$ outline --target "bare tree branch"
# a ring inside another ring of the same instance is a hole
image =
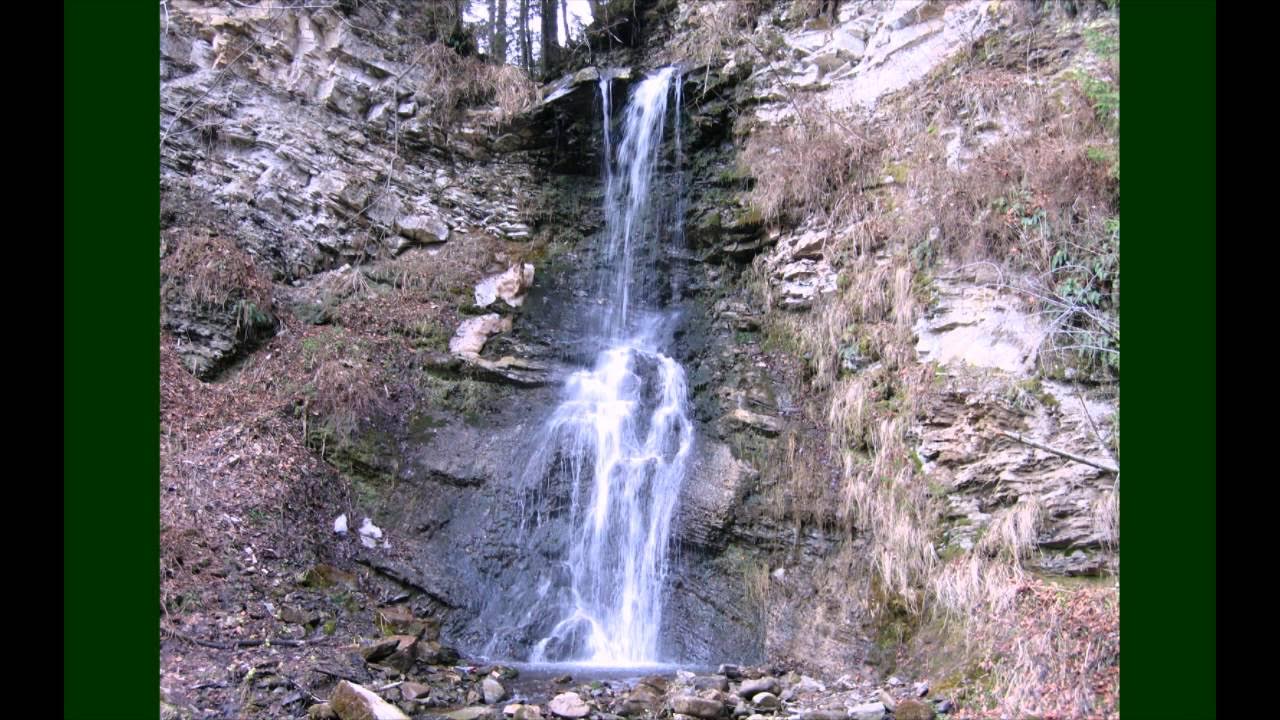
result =
[[[1108,472],[1119,473],[1119,468],[1100,461],[1093,460],[1029,440],[1017,434],[1010,433],[1006,431],[998,431],[998,434],[1034,448],[1048,452],[1082,464],[1088,465]]]

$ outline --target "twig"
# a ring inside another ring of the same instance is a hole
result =
[[[191,637],[168,628],[162,628],[163,633],[167,636],[205,647],[227,650],[246,647],[266,646],[303,647],[307,645],[307,640],[278,639],[267,638],[263,639],[251,639],[239,640],[227,643],[212,641]]]
[[[1090,426],[1099,445],[1106,452],[1113,462],[1118,464],[1118,461],[1108,444],[1104,441],[1093,419],[1083,396],[1078,386],[1072,384],[1073,391],[1080,403]]]
[[[174,116],[161,138],[160,147],[163,148],[168,138],[176,125],[183,116],[201,102],[214,90],[222,79],[232,68],[236,62],[248,52],[258,46],[257,40],[255,39],[244,50],[228,63],[223,69],[213,80],[202,94],[178,112]]]
[[[1119,468],[1099,461],[1093,460],[1031,441],[1024,438],[1020,435],[1015,434],[1004,431],[998,431],[998,434],[1026,445],[1084,464],[1109,472],[1118,474]]]
[[[227,63],[222,70],[210,83],[208,87],[203,93],[184,108],[177,112],[161,137],[160,147],[163,148],[174,128],[182,117],[200,103],[216,88],[223,78],[246,53],[260,46],[259,40],[251,33],[250,38],[250,44],[233,59]],[[274,26],[273,33],[279,31],[278,22],[279,18],[274,18],[270,21]],[[167,3],[166,6],[165,4],[167,18]]]

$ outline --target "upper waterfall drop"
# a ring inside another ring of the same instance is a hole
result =
[[[634,88],[623,118],[621,141],[613,158],[610,122],[611,102],[608,77],[601,80],[605,144],[605,229],[602,264],[604,299],[608,309],[603,315],[602,339],[619,340],[629,332],[628,323],[634,319],[636,282],[650,278],[652,268],[636,268],[637,257],[653,251],[658,238],[657,219],[650,202],[655,170],[659,164],[674,67],[665,67],[646,78]]]

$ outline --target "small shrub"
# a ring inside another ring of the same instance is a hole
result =
[[[301,344],[303,368],[311,374],[302,390],[302,408],[309,438],[318,439],[323,445],[332,442],[340,445],[348,443],[365,422],[381,409],[382,388],[380,368],[369,360],[366,348],[338,328],[303,339]]]
[[[246,313],[268,314],[272,309],[271,285],[269,281],[259,273],[251,257],[228,238],[206,230],[197,228],[184,232],[172,232],[166,240],[166,253],[160,262],[163,279],[162,293],[178,293],[207,309],[227,309],[243,307]]]

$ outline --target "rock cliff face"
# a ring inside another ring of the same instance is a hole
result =
[[[683,492],[663,642],[672,659],[695,663],[772,661],[842,673],[890,665],[911,624],[878,606],[889,593],[888,525],[876,519],[867,478],[849,468],[914,473],[924,538],[913,540],[926,567],[985,547],[982,537],[1020,512],[1031,536],[1027,567],[1053,575],[1096,575],[1117,567],[1111,440],[1118,401],[1105,385],[1043,371],[1039,356],[1053,327],[1012,286],[936,260],[952,228],[924,226],[908,245],[890,240],[932,202],[924,171],[959,177],[983,158],[1028,136],[1030,121],[995,100],[937,112],[918,147],[893,132],[922,93],[945,91],[962,58],[1011,34],[1016,10],[996,2],[850,2],[824,22],[807,21],[787,2],[742,16],[741,40],[712,38],[696,53],[677,38],[702,31],[729,3],[638,3],[622,48],[602,49],[508,118],[491,99],[449,104],[421,46],[400,42],[419,19],[416,2],[301,11],[175,0],[161,49],[163,254],[169,259],[198,237],[222,237],[221,253],[248,266],[249,279],[215,299],[200,293],[193,265],[167,259],[164,325],[189,369],[212,379],[271,335],[331,323],[355,333],[381,324],[344,307],[420,283],[440,291],[388,336],[415,338],[393,380],[415,389],[362,421],[354,441],[321,451],[358,486],[358,503],[387,532],[387,544],[360,550],[360,561],[418,591],[443,623],[443,638],[468,653],[521,658],[554,619],[526,616],[565,540],[563,509],[531,495],[521,474],[567,370],[589,361],[581,290],[591,268],[590,237],[602,227],[597,79],[608,68],[620,98],[632,78],[666,62],[682,61],[687,160],[684,183],[662,191],[686,193],[687,247],[668,248],[663,268],[676,282],[667,303],[683,313],[674,348],[686,370],[698,425],[697,455]],[[881,142],[858,174],[857,213],[804,213],[789,220],[763,209],[758,191],[767,181],[746,155],[751,140],[794,125],[816,106]],[[1082,57],[1077,19],[1064,19],[1052,42],[1040,42],[1033,85]],[[924,377],[907,402],[894,390],[904,377]],[[405,329],[418,320],[437,324],[432,331]]]

